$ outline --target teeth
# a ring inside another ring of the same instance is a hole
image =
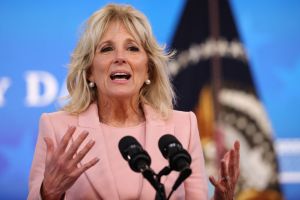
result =
[[[124,79],[128,80],[131,76],[130,74],[123,72],[115,72],[117,73],[112,73],[110,76],[110,77],[112,80],[119,79]]]
[[[118,72],[118,73],[111,74],[114,76],[122,75],[126,75],[125,76],[129,74],[123,73]]]

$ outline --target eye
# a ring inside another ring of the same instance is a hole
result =
[[[138,52],[139,50],[139,48],[135,46],[129,46],[128,49],[129,51]]]
[[[106,52],[114,50],[113,49],[113,47],[109,46],[105,46],[104,48],[103,46],[100,50],[101,53],[105,53]]]

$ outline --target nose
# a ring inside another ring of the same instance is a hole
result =
[[[125,54],[126,52],[122,50],[116,50],[116,52],[114,62],[116,64],[122,64],[126,63],[126,56]]]

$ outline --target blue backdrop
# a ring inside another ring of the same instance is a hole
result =
[[[44,112],[52,112],[59,108],[58,97],[65,93],[64,81],[70,56],[79,36],[82,23],[96,10],[110,1],[76,1],[72,0],[58,1],[37,1],[29,0],[25,1],[17,0],[11,1],[1,0],[0,5],[0,145],[0,199],[25,199],[28,191],[28,177],[36,140],[39,116]],[[300,178],[300,126],[298,122],[300,117],[300,92],[299,88],[300,70],[300,28],[299,24],[300,14],[300,1],[292,0],[284,3],[278,0],[261,1],[255,0],[250,2],[246,1],[232,0],[231,3],[241,36],[247,50],[253,75],[260,95],[273,126],[275,146],[279,157],[281,172],[281,181],[287,199],[295,199],[299,196]],[[152,24],[154,33],[161,44],[169,43],[184,4],[185,0],[145,1],[132,1],[113,1],[118,2],[129,3],[146,14]]]

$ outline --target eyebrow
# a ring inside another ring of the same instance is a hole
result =
[[[127,43],[130,43],[131,42],[136,44],[137,45],[141,46],[141,44],[134,39],[130,38],[129,38],[125,39],[126,44]],[[114,43],[110,40],[105,40],[107,41],[103,41],[98,44],[97,47],[98,48],[103,45],[106,44]]]

